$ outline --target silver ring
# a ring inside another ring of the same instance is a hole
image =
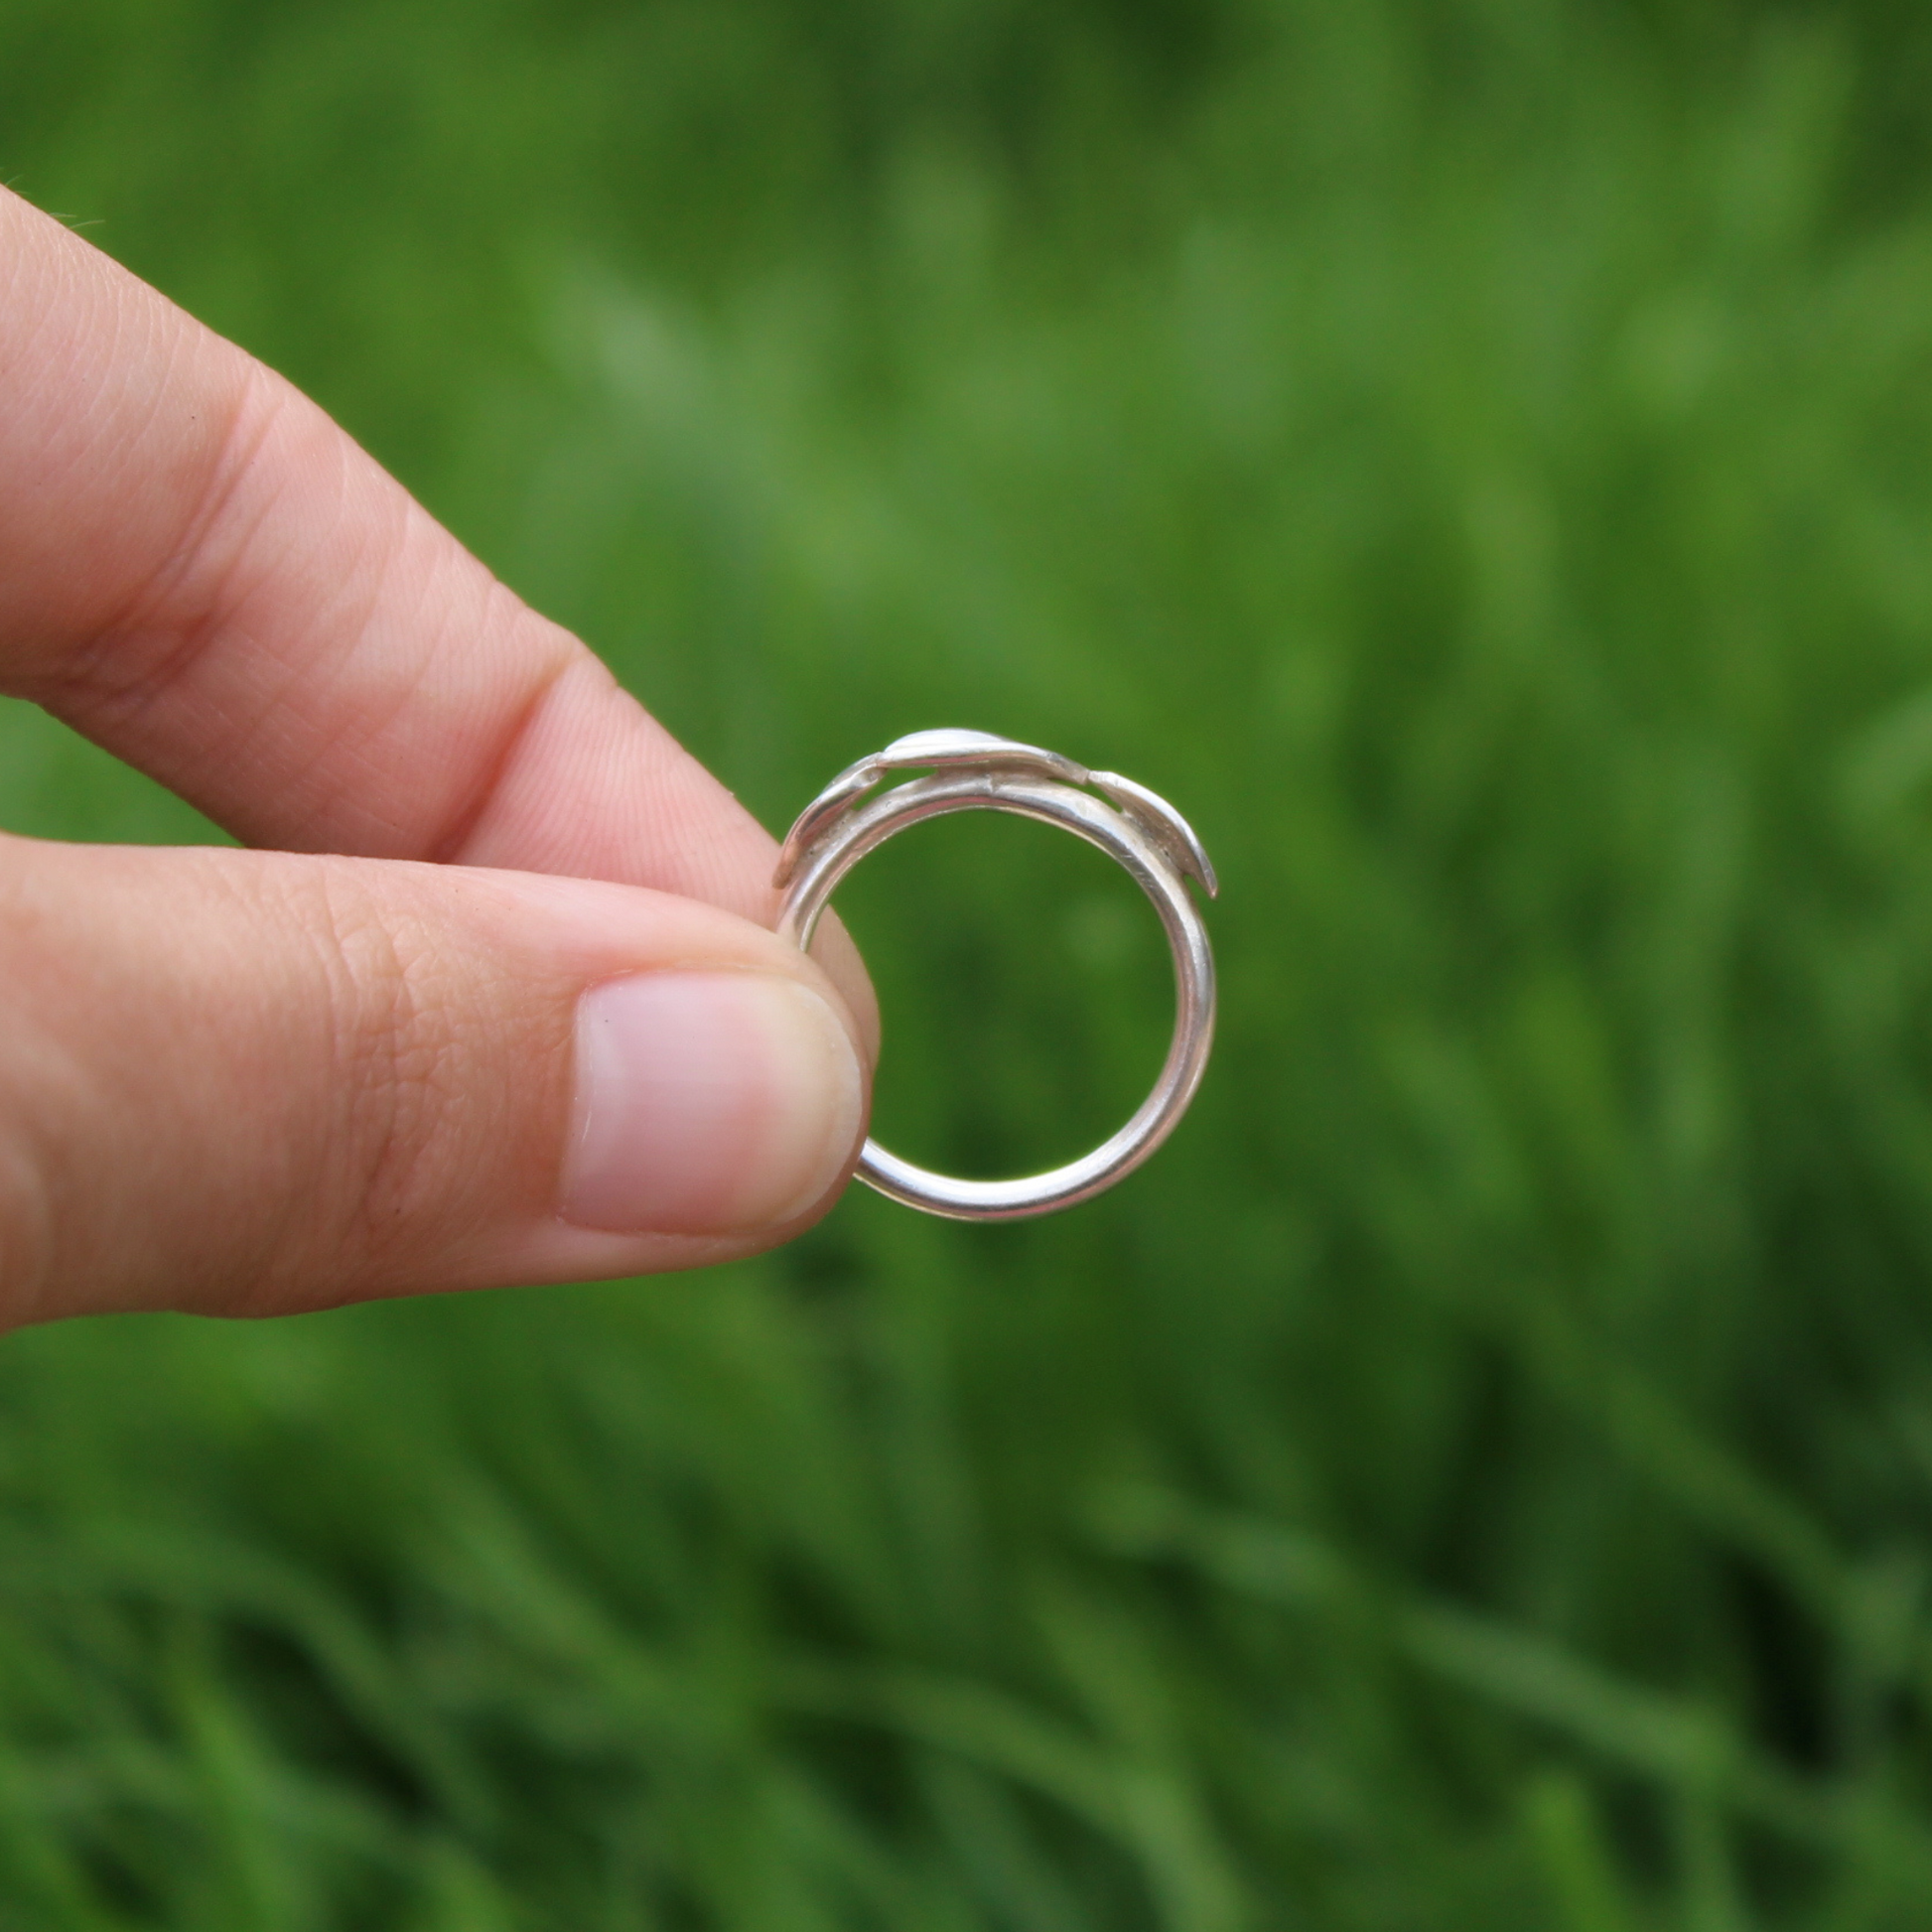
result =
[[[1122,1128],[1083,1158],[1038,1174],[994,1182],[957,1178],[920,1169],[867,1140],[858,1176],[891,1198],[935,1214],[965,1220],[1006,1220],[1046,1213],[1091,1198],[1124,1176],[1151,1156],[1176,1125],[1199,1084],[1211,1044],[1215,1007],[1214,966],[1206,930],[1184,884],[1190,877],[1212,897],[1219,891],[1212,867],[1190,826],[1161,797],[1119,774],[1091,771],[1053,753],[971,730],[938,730],[911,734],[845,769],[799,814],[783,845],[773,885],[785,891],[777,931],[805,951],[819,917],[844,875],[895,833],[927,818],[972,808],[1011,812],[1063,828],[1108,853],[1141,886],[1160,915],[1172,948],[1176,980],[1176,1025],[1164,1066],[1150,1095]],[[932,773],[866,800],[885,774],[906,769]]]

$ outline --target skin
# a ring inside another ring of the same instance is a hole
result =
[[[0,190],[0,691],[32,700],[187,798],[255,850],[126,850],[0,839],[0,1325],[122,1308],[269,1314],[383,1295],[646,1272],[749,1254],[796,1232],[831,1203],[858,1153],[814,1206],[782,1223],[712,1235],[602,1233],[566,1224],[556,1210],[572,1108],[572,1018],[586,989],[618,975],[661,969],[788,974],[827,998],[870,1067],[877,1014],[858,956],[835,929],[807,961],[771,936],[773,842],[571,635],[522,605],[299,392],[53,221]]]

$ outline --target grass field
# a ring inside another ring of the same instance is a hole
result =
[[[132,1317],[20,1333],[0,1344],[0,1925],[15,1930],[1282,1932],[1902,1932],[1932,1919],[1932,24],[1908,7],[1259,0],[7,0],[0,7],[0,175],[309,388],[522,593],[571,625],[777,830],[832,771],[900,731],[949,722],[1018,735],[1144,779],[1189,814],[1221,870],[1222,1043],[1195,1111],[1160,1160],[1096,1206],[1004,1230],[930,1223],[857,1190],[816,1233],[763,1263],[667,1281],[391,1306],[251,1327]],[[989,1173],[1071,1153],[1131,1104],[1163,1048],[1170,1000],[1154,919],[1098,857],[1006,821],[939,826],[884,853],[843,896],[887,1010],[881,1132],[911,1155]],[[61,837],[209,837],[186,810],[20,708],[0,712],[0,824]]]

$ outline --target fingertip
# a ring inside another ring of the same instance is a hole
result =
[[[566,1222],[613,1233],[743,1235],[787,1227],[822,1202],[852,1164],[865,1114],[865,1073],[846,1023],[818,993],[798,979],[772,972],[666,972],[631,974],[591,988],[579,1002],[576,1024],[576,1081],[558,1211]]]
[[[857,944],[836,913],[829,910],[820,918],[809,954],[843,1002],[868,1068],[876,1068],[882,1047],[882,1022],[877,996]]]

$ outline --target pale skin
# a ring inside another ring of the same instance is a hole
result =
[[[253,850],[59,846],[0,835],[0,1326],[119,1309],[266,1314],[396,1294],[647,1273],[751,1254],[808,1226],[848,1180],[861,1143],[878,1023],[864,969],[836,929],[805,959],[773,936],[772,840],[614,680],[587,646],[518,602],[311,402],[57,223],[0,190],[0,691],[32,700],[190,800]]]

